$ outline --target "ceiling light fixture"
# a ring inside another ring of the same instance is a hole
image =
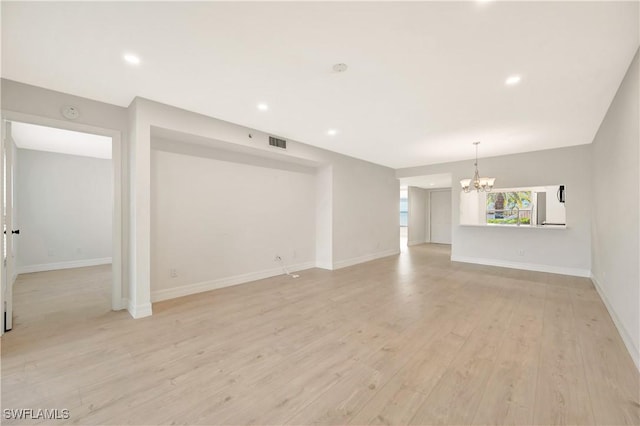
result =
[[[474,189],[478,192],[482,191],[486,192],[490,192],[492,190],[495,180],[495,178],[480,177],[478,169],[478,146],[480,143],[479,141],[473,143],[476,148],[476,154],[474,166],[475,166],[475,173],[473,179],[464,179],[460,181],[461,186],[463,191],[467,193]]]
[[[337,135],[338,131],[335,129],[329,129],[327,132],[327,133],[329,136],[333,136]]]
[[[78,118],[80,114],[78,109],[77,108],[73,106],[68,105],[63,107],[61,111],[61,112],[64,117],[70,120],[74,120]]]
[[[521,80],[521,76],[517,75],[513,75],[513,76],[508,77],[505,82],[506,85],[514,85],[518,84]]]
[[[134,65],[139,65],[141,61],[139,57],[137,55],[130,53],[125,53],[123,56],[124,60],[128,63]]]
[[[259,103],[258,105],[257,103],[257,108],[262,111],[267,111],[269,109],[268,104],[264,103]]]

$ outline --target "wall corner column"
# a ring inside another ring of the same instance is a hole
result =
[[[141,318],[152,315],[150,292],[150,181],[150,156],[151,142],[150,125],[143,110],[139,98],[135,98],[128,108],[129,112],[130,190],[131,215],[130,220],[130,248],[129,255],[130,265],[128,310],[133,318]]]

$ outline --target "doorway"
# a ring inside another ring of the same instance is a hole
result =
[[[400,178],[401,192],[401,249],[427,243],[438,243],[451,244],[451,186],[452,178],[450,173],[425,175]]]
[[[99,268],[103,282],[107,270],[109,279],[105,282],[106,288],[102,295],[103,303],[109,309],[122,309],[121,230],[121,201],[120,132],[15,113],[3,112],[2,127],[2,164],[3,191],[2,214],[4,231],[0,277],[2,281],[1,302],[3,309],[1,333],[14,327],[14,287],[16,280],[22,281],[22,277],[39,278],[41,282],[55,282],[45,271],[66,271],[67,275],[74,268]],[[73,305],[70,299],[60,303],[61,307]]]

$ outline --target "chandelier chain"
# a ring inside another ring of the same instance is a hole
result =
[[[482,191],[485,192],[489,192],[492,190],[495,178],[480,177],[478,167],[478,146],[481,142],[477,141],[472,143],[475,145],[475,161],[474,163],[475,171],[474,175],[472,179],[464,179],[460,181],[463,191],[469,193],[473,187],[478,192]]]

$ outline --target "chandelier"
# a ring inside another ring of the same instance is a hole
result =
[[[494,184],[495,178],[480,177],[478,169],[478,146],[480,143],[479,141],[474,143],[476,150],[476,156],[474,165],[475,167],[475,173],[473,179],[462,179],[460,182],[463,191],[467,193],[474,189],[478,192],[482,191],[486,192],[490,192],[492,189]]]

